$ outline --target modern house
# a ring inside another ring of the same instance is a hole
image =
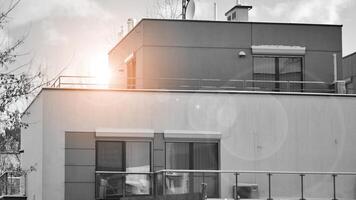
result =
[[[356,92],[356,52],[344,57],[343,58],[343,74],[344,78],[346,81],[346,90],[349,92],[347,93],[351,93],[355,94]]]
[[[227,16],[236,21],[191,21],[144,19],[110,51],[109,58],[114,77],[108,89],[99,89],[67,87],[64,81],[56,87],[43,89],[28,108],[29,114],[22,119],[31,125],[21,132],[22,162],[23,169],[33,169],[27,174],[26,195],[28,200],[177,199],[238,199],[242,198],[265,199],[355,199],[355,172],[356,161],[354,148],[356,140],[356,96],[348,94],[338,94],[335,85],[342,78],[342,58],[341,25],[331,25],[242,22],[238,20],[240,13],[229,13],[250,8],[238,6],[228,12]]]

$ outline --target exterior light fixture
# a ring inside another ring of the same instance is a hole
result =
[[[241,51],[238,53],[239,57],[246,57],[246,53],[243,51]]]

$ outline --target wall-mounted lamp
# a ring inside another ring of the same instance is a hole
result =
[[[239,57],[246,57],[246,53],[243,51],[241,51],[238,53]]]

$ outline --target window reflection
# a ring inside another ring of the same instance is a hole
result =
[[[302,91],[302,84],[298,82],[294,83],[286,84],[288,83],[282,81],[303,81],[302,66],[302,57],[266,57],[258,56],[254,58],[253,80],[258,81],[254,83],[254,88],[258,89],[270,91]]]
[[[166,143],[166,168],[169,169],[212,170],[218,170],[218,143],[191,143],[181,142],[179,143]],[[195,193],[199,193],[201,189],[201,183],[204,182],[208,184],[208,196],[213,198],[218,196],[218,175],[213,173],[209,174],[196,173],[192,174],[184,173],[166,173],[166,182],[167,194],[178,194]]]
[[[150,182],[150,175],[134,174],[134,173],[150,172],[150,142],[114,142],[98,141],[96,146],[97,150],[96,158],[97,160],[97,171],[105,171],[105,173],[97,174],[96,179],[96,193],[97,199],[116,199],[121,196],[142,195],[149,195],[151,187]],[[117,172],[129,172],[133,174],[124,174],[114,173]]]

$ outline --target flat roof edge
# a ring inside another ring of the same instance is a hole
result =
[[[145,21],[163,21],[182,22],[195,22],[220,23],[235,24],[239,23],[243,24],[266,24],[285,25],[298,25],[317,26],[330,26],[341,27],[344,25],[340,24],[326,24],[308,23],[303,23],[285,22],[277,22],[259,21],[260,22],[254,21],[246,21],[248,22],[236,21],[218,20],[191,20],[173,19],[167,19],[149,18],[142,18],[140,21],[140,22]]]
[[[306,93],[286,92],[282,92],[260,91],[249,91],[227,90],[179,90],[157,89],[105,89],[85,88],[44,88],[40,91],[47,91],[45,90],[52,91],[87,91],[110,92],[146,92],[169,93],[190,93],[213,94],[240,94],[263,95],[276,95],[299,96],[315,96],[336,97],[356,97],[356,94],[348,94],[326,93]]]

